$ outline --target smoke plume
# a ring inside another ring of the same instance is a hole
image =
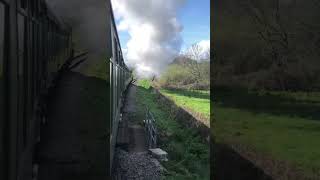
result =
[[[47,3],[54,13],[60,17],[64,21],[72,27],[73,31],[75,45],[77,49],[87,49],[90,53],[95,55],[104,53],[106,49],[106,43],[107,13],[106,2],[103,0],[47,0]]]
[[[174,58],[180,51],[182,40],[180,33],[183,28],[179,23],[177,19],[177,12],[184,3],[184,0],[111,0],[117,22],[118,31],[128,31],[130,38],[127,44],[127,49],[124,49],[125,59],[127,65],[134,68],[139,76],[145,76],[158,75]]]

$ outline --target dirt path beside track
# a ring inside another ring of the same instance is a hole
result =
[[[137,116],[137,111],[136,107],[137,99],[137,88],[135,84],[130,84],[128,88],[126,98],[124,102],[124,106],[122,110],[123,115],[123,119],[119,126],[119,130],[118,139],[124,139],[128,141],[126,148],[120,147],[116,149],[114,166],[115,166],[113,173],[115,179],[128,180],[139,180],[141,179],[158,180],[161,178],[161,166],[159,162],[150,155],[148,154],[147,150],[145,133],[143,123],[143,118]]]
[[[142,119],[140,119],[136,116],[137,112],[136,105],[137,97],[136,95],[137,89],[136,85],[132,84],[130,84],[128,88],[129,88],[128,91],[127,98],[126,98],[123,110],[123,120],[128,122],[128,127],[129,132],[128,136],[130,137],[129,143],[129,147],[128,151],[131,152],[142,152],[147,151],[145,139],[145,135],[144,128],[142,123]]]

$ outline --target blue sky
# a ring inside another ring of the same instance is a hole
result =
[[[186,4],[182,7],[178,13],[178,18],[179,22],[183,25],[184,28],[181,34],[183,39],[182,50],[186,49],[188,47],[194,43],[196,43],[202,40],[210,40],[210,0],[186,0]],[[127,41],[128,41],[130,37],[129,36],[127,32],[120,31],[120,35],[119,33],[122,48],[126,48]]]
[[[184,30],[182,32],[182,37],[184,41],[182,49],[184,49],[188,47],[194,43],[198,42],[202,40],[210,40],[210,0],[187,0],[187,4],[183,7],[179,13],[178,17],[180,21],[180,23],[184,26]]]

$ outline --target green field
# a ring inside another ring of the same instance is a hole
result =
[[[210,117],[210,93],[209,91],[189,90],[170,90],[164,89],[160,92],[172,99],[179,106],[196,113],[199,113],[204,116],[207,121],[209,121]]]
[[[160,133],[160,139],[159,146],[169,153],[169,161],[164,163],[163,164],[168,171],[165,176],[165,179],[174,179],[193,180],[200,179],[198,180],[210,179],[210,175],[209,146],[203,143],[195,131],[195,130],[186,128],[177,122],[169,113],[170,109],[157,103],[156,94],[151,93],[149,89],[150,85],[149,81],[145,80],[141,80],[138,82],[137,93],[138,102],[137,104],[138,116],[144,119],[146,105],[155,116],[157,126]]]
[[[233,142],[249,146],[254,148],[256,152],[269,155],[275,159],[291,163],[299,168],[307,175],[311,175],[320,170],[320,143],[319,139],[320,135],[320,93],[306,93],[300,92],[296,93],[282,92],[269,92],[265,93],[249,92],[246,90],[234,90],[219,88],[214,89],[213,111],[214,115],[214,133],[218,142]]]

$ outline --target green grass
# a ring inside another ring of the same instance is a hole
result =
[[[217,142],[235,142],[253,147],[255,148],[257,152],[270,155],[276,159],[292,163],[303,169],[306,174],[311,175],[314,169],[320,171],[320,143],[319,139],[320,135],[320,93],[304,93],[272,92],[261,94],[254,92],[249,92],[242,90],[232,90],[216,88],[214,92],[214,100],[213,108],[215,121],[213,127]]]
[[[146,89],[149,89],[150,85],[151,87],[151,82],[149,80],[145,79],[142,79],[138,81],[138,86],[142,87]]]
[[[194,112],[202,114],[208,121],[210,118],[210,95],[209,91],[205,91],[187,90],[172,90],[162,89],[161,92],[162,93],[172,99],[177,105],[185,108]]]
[[[210,179],[210,175],[209,146],[203,143],[200,138],[194,130],[185,128],[171,117],[169,113],[169,109],[165,107],[158,104],[156,99],[157,99],[155,94],[151,93],[151,91],[147,89],[150,85],[147,80],[143,80],[138,82],[137,92],[137,96],[138,100],[137,107],[138,112],[137,116],[144,117],[145,111],[146,106],[150,108],[155,117],[157,126],[160,133],[160,139],[159,146],[169,153],[169,161],[164,163],[163,164],[168,171],[168,174],[163,178],[168,179],[184,179],[188,180],[201,179]]]

